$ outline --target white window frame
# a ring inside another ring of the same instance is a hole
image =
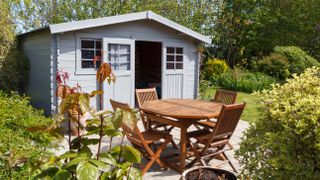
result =
[[[75,74],[96,74],[97,70],[96,68],[82,68],[81,65],[81,40],[101,40],[101,47],[102,45],[101,53],[102,57],[101,62],[102,60],[104,55],[103,54],[103,38],[101,35],[91,34],[78,33],[74,36],[76,36],[76,51],[75,70]]]
[[[184,58],[185,60],[184,53],[184,47],[176,46],[167,46],[166,49],[166,56],[165,69],[170,71],[171,70],[183,70],[184,68]],[[167,66],[168,63],[170,63],[174,65],[175,66],[171,69],[168,69]],[[182,49],[182,53],[181,54],[177,54],[176,51],[177,48],[181,48]],[[167,50],[169,48],[174,48],[174,52],[172,53],[168,53]],[[173,56],[174,60],[172,61],[168,61],[168,56]],[[181,56],[182,57],[182,61],[177,61],[177,56]],[[182,68],[178,69],[176,67],[177,64],[181,64],[182,66]]]

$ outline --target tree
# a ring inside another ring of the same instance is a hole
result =
[[[11,47],[14,43],[15,37],[14,31],[14,27],[10,13],[8,5],[5,1],[1,0],[0,1],[0,44],[0,69],[1,67],[1,63],[8,53]]]

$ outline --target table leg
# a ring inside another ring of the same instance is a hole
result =
[[[182,126],[181,128],[180,141],[180,147],[181,145],[180,154],[180,166],[179,168],[181,172],[182,173],[185,167],[186,150],[186,138],[187,128]]]

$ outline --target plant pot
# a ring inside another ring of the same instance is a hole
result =
[[[71,110],[73,111],[69,111],[69,113],[71,121],[71,129],[72,135],[78,135],[78,121],[77,123],[78,117],[78,112],[75,110]],[[87,119],[87,114],[83,114],[85,115],[80,115],[80,125],[83,127],[87,126],[86,125],[86,121],[88,118]],[[80,134],[82,134],[84,128],[80,128]]]
[[[208,166],[197,166],[184,171],[183,174],[181,176],[180,180],[236,180],[237,178],[235,174],[229,171],[217,168],[215,168]]]

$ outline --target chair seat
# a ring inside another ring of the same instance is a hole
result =
[[[193,138],[197,140],[197,143],[206,144],[209,140],[210,142],[210,139],[211,131],[210,131],[207,129],[204,129],[200,130],[192,131],[186,134],[189,138]],[[216,138],[211,142],[216,142],[226,139],[225,137],[219,137],[221,138]]]
[[[207,129],[202,129],[200,130],[192,131],[187,133],[187,136],[190,138],[195,138],[201,136],[210,135],[211,131],[210,131]]]
[[[162,139],[171,138],[173,137],[170,134],[158,131],[150,130],[146,130],[148,131],[145,131],[141,133],[142,135],[145,139],[147,144],[155,143],[154,142],[154,141],[158,141]]]
[[[213,129],[215,127],[216,123],[216,122],[206,120],[204,121],[200,121],[196,122],[196,124],[201,126]]]

